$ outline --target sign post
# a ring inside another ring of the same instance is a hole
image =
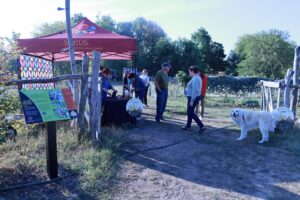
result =
[[[47,128],[46,139],[46,151],[47,169],[48,178],[53,179],[58,177],[58,171],[57,152],[57,146],[56,127],[56,122],[54,121],[52,122],[47,122],[46,124]]]
[[[67,120],[72,119],[77,117],[77,112],[75,104],[72,98],[72,94],[69,88],[62,89],[35,90],[20,90],[19,92],[22,105],[25,117],[26,124],[39,123],[46,123],[47,130],[46,137],[46,150],[47,172],[50,179],[58,178],[57,146],[56,121],[63,120]]]

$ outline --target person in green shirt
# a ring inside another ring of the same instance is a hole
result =
[[[163,68],[159,71],[158,71],[155,77],[155,86],[157,95],[156,100],[156,105],[157,107],[156,111],[156,115],[155,119],[159,124],[160,122],[160,120],[164,120],[163,115],[164,112],[166,107],[168,96],[168,85],[169,81],[168,74],[169,71],[171,66],[168,62],[164,62],[161,66]]]

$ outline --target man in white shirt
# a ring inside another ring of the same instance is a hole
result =
[[[143,102],[148,108],[147,101],[147,97],[148,89],[150,84],[150,80],[148,74],[148,72],[145,68],[142,72],[142,76],[141,74],[140,77],[144,82],[145,86],[146,86],[143,100]]]

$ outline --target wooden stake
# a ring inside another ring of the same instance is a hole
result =
[[[297,87],[299,83],[299,74],[300,56],[300,46],[297,46],[295,49],[294,64],[293,69],[294,73],[293,78],[293,86],[296,86],[293,88],[292,97],[292,105],[291,103],[292,110],[294,114],[296,120],[296,113],[297,101],[298,91],[298,87]]]
[[[91,87],[91,94],[90,113],[90,135],[92,140],[96,142],[97,138],[96,132],[98,131],[98,127],[100,115],[99,96],[98,84],[99,80],[100,61],[100,57],[101,55],[99,51],[93,51],[93,61],[92,68]]]
[[[82,137],[85,132],[84,121],[84,114],[86,106],[86,103],[88,95],[88,76],[89,62],[89,58],[86,54],[84,57],[83,55],[82,66],[82,71],[83,77],[81,83],[81,93],[79,105],[78,125],[79,129],[80,127],[79,136],[79,141],[81,141]]]

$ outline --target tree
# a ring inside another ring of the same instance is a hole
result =
[[[225,71],[226,75],[237,76],[238,74],[237,70],[238,66],[238,65],[240,61],[239,55],[234,51],[232,49],[229,54],[226,60],[227,66]]]
[[[212,40],[210,35],[208,33],[205,28],[201,27],[196,32],[192,34],[191,38],[194,43],[198,46],[200,52],[199,57],[201,63],[208,65],[211,57],[211,44]]]
[[[217,42],[211,42],[210,47],[210,55],[209,57],[208,64],[211,68],[213,73],[215,73],[219,71],[225,71],[226,66],[226,62],[224,60],[226,56],[224,52],[224,49],[222,44]]]
[[[81,13],[75,13],[71,18],[71,23],[74,25],[81,21],[84,17],[85,16]]]
[[[171,71],[174,72],[174,68],[173,67],[178,65],[175,62],[175,57],[176,52],[175,49],[175,45],[171,40],[170,38],[160,38],[158,42],[156,42],[155,46],[155,50],[154,63],[156,63],[158,64],[154,66],[156,67],[149,68],[150,72],[154,73],[160,69],[161,68],[159,64],[165,62],[173,63],[172,64],[173,66]]]
[[[16,63],[20,53],[20,51],[17,44],[17,40],[20,38],[20,34],[18,33],[13,32],[11,38],[7,37],[1,37],[0,40],[0,80],[6,79],[8,77],[7,76],[3,74],[11,73],[12,71],[16,73],[17,71],[17,65]]]
[[[217,42],[212,41],[211,37],[205,28],[201,27],[194,33],[193,33],[191,38],[194,43],[196,44],[199,49],[199,59],[202,66],[205,66],[205,68],[213,73],[215,73],[219,71],[225,71],[226,66],[226,62],[224,60],[226,56],[224,52],[224,49],[222,44]]]
[[[292,67],[294,50],[294,42],[289,41],[289,37],[287,32],[276,30],[271,30],[267,31],[264,31],[254,34],[245,35],[241,37],[236,46],[236,51],[241,60],[241,61],[238,65],[238,70],[239,74],[244,75],[255,76],[259,76],[276,79],[279,79],[283,78],[288,68]]]
[[[46,22],[42,23],[34,28],[34,29],[31,34],[34,36],[32,37],[39,37],[55,33],[66,29],[66,26],[64,21],[55,21],[51,23]],[[72,25],[74,25],[76,24],[84,18],[83,14],[81,13],[76,13],[71,17],[71,21]]]
[[[200,51],[196,44],[194,43],[190,40],[183,38],[181,39],[179,39],[173,43],[175,43],[175,54],[173,64],[174,68],[173,66],[172,72],[176,73],[178,71],[187,71],[188,68],[192,65],[196,65],[202,67],[204,67],[199,59],[199,57]],[[205,67],[201,69],[205,70]]]
[[[162,63],[156,63],[155,60],[155,46],[158,41],[162,38],[166,37],[166,35],[163,29],[155,23],[151,21],[147,21],[146,19],[142,18],[137,18],[137,19],[133,21],[133,28],[134,36],[137,40],[137,50],[135,58],[135,64],[140,67],[149,69],[151,71],[152,68],[159,68],[161,64]]]
[[[96,17],[96,24],[97,24],[101,27],[107,30],[112,32],[116,32],[116,23],[112,18],[110,15],[105,15],[101,16],[99,13]]]
[[[130,37],[134,37],[133,26],[134,25],[130,22],[120,22],[122,23],[118,23],[117,26],[116,31],[118,34]]]
[[[51,23],[45,22],[35,27],[31,34],[34,36],[32,37],[39,37],[55,33],[61,31],[65,30],[65,22],[61,21],[55,21]]]

